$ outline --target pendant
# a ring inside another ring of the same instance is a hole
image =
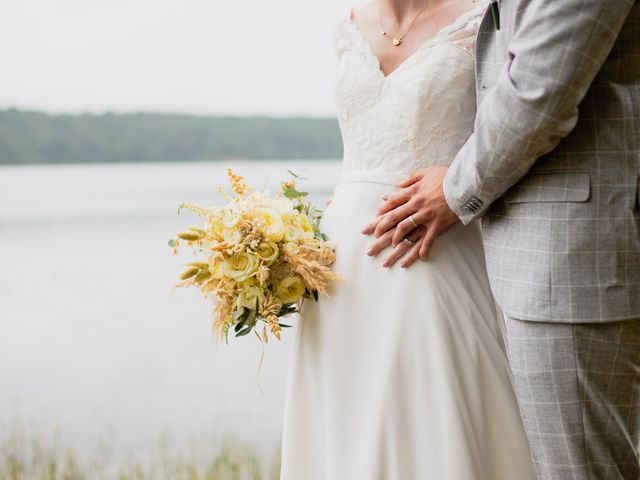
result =
[[[394,37],[392,41],[393,45],[395,46],[399,46],[401,44],[402,40],[400,37]]]

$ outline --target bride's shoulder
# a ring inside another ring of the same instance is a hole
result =
[[[353,45],[357,36],[361,25],[366,25],[373,20],[376,11],[376,0],[369,0],[369,1],[358,5],[345,8],[342,14],[334,26],[333,33],[333,40],[336,53],[339,59],[344,51]]]
[[[349,48],[352,43],[354,34],[354,29],[356,28],[354,20],[355,14],[354,12],[360,7],[348,7],[343,9],[334,26],[332,34],[335,53],[338,59],[340,58],[345,51]]]
[[[337,28],[345,24],[362,25],[366,26],[377,18],[377,3],[373,0],[368,1],[368,2],[348,7],[342,10],[342,13],[338,19],[336,26]]]
[[[351,20],[348,12],[347,14],[339,19],[334,26],[332,34],[334,50],[337,57],[339,59],[350,44],[352,35],[351,30],[354,27],[350,24]]]
[[[484,16],[489,4],[489,0],[466,0],[469,6],[465,10],[451,26],[446,35],[448,43],[461,47],[471,55],[475,57],[475,49],[476,39],[482,19]]]

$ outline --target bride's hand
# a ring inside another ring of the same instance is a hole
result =
[[[377,212],[378,216],[375,221],[363,229],[362,233],[366,235],[375,235],[379,240],[391,230],[395,232],[386,244],[399,245],[407,234],[414,229],[416,224],[420,226],[426,226],[427,230],[425,237],[420,241],[419,256],[422,260],[427,260],[430,251],[436,239],[460,220],[447,204],[443,190],[443,184],[448,168],[441,166],[434,166],[414,171],[409,177],[399,184],[399,189],[385,197],[383,205]]]
[[[405,237],[408,241],[402,241],[395,246],[390,255],[383,261],[383,267],[388,268],[392,266],[400,259],[404,258],[401,264],[401,268],[407,268],[413,264],[419,257],[419,253],[422,242],[426,235],[427,231],[426,227],[421,225],[413,230]],[[395,227],[385,233],[377,239],[375,243],[371,246],[367,252],[368,256],[375,256],[392,243],[392,239],[396,231]]]

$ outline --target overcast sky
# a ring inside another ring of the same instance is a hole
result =
[[[331,34],[334,25],[356,0],[102,0],[0,0],[0,108],[12,107],[60,112],[143,111],[182,112],[204,114],[334,115],[333,95],[334,55]]]

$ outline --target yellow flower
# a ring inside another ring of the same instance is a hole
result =
[[[288,242],[294,242],[300,239],[305,233],[303,230],[296,225],[292,224],[287,224],[284,228],[284,240]]]
[[[211,256],[209,259],[209,270],[213,277],[219,279],[223,277],[224,273],[221,267],[223,263],[223,259],[222,256]]]
[[[241,282],[239,282],[239,285],[244,288],[247,287],[249,287],[256,286],[258,283],[256,279],[252,277],[251,277]]]
[[[240,215],[230,209],[225,210],[223,215],[222,222],[225,228],[229,229],[233,228],[237,225],[240,220]]]
[[[290,200],[285,198],[279,198],[270,196],[262,196],[260,202],[264,208],[272,209],[277,211],[281,214],[294,214],[295,212],[294,206]]]
[[[260,213],[262,218],[265,223],[265,235],[271,240],[275,242],[281,241],[284,235],[284,224],[281,217],[280,213],[278,211],[271,209],[263,209]]]
[[[314,233],[314,229],[312,224],[308,217],[305,215],[301,215],[298,217],[300,226],[303,231],[308,234],[312,234]]]
[[[282,182],[282,186],[284,189],[288,189],[293,190],[291,189],[296,189],[296,182],[293,180],[290,180]]]
[[[306,288],[304,281],[299,275],[294,275],[286,278],[279,282],[275,289],[275,293],[280,302],[285,303],[294,303],[304,295]]]
[[[290,224],[295,225],[297,220],[296,219],[298,212],[294,211],[289,211],[291,212],[281,212],[281,217],[286,226]]]
[[[237,281],[238,282],[242,282],[254,274],[259,264],[259,259],[255,255],[245,252],[241,252],[225,259],[222,264],[221,268],[224,275]]]
[[[256,309],[256,303],[262,304],[264,297],[263,291],[260,287],[256,286],[246,286],[240,293],[238,300],[240,306],[248,308],[254,310]]]
[[[260,259],[267,263],[273,262],[278,256],[279,251],[277,245],[273,242],[269,240],[261,243],[256,250],[256,253]]]
[[[222,233],[225,227],[223,221],[223,214],[216,212],[216,214],[209,219],[209,227],[212,232],[217,235],[222,236]]]
[[[241,231],[235,228],[225,228],[222,233],[222,238],[223,236],[224,241],[230,244],[238,244],[242,242],[242,235]]]

